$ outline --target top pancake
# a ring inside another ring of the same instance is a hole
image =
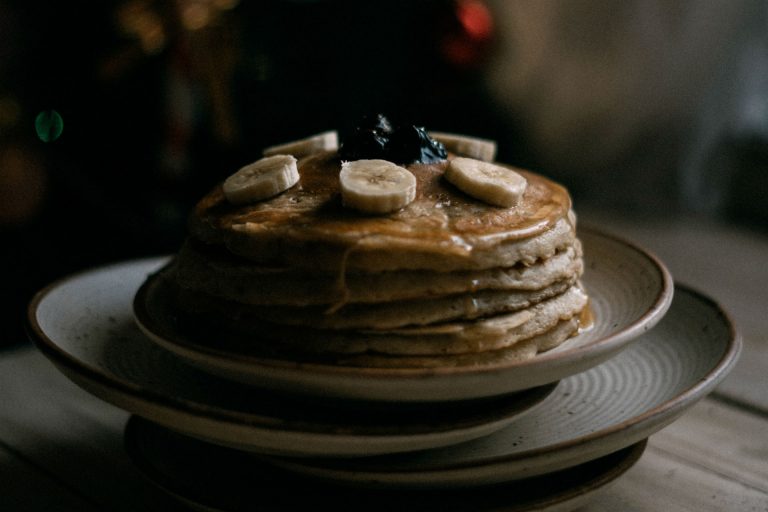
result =
[[[417,178],[416,200],[400,211],[381,216],[362,214],[342,206],[338,174],[341,163],[334,151],[312,155],[299,161],[300,183],[280,195],[258,203],[242,206],[231,205],[225,198],[221,186],[216,187],[198,203],[190,219],[190,234],[199,241],[226,246],[230,252],[262,265],[276,265],[322,271],[357,270],[372,272],[406,269],[425,269],[447,271],[508,267],[520,262],[531,263],[551,256],[560,249],[571,246],[576,237],[569,193],[561,186],[539,175],[511,167],[527,179],[528,185],[521,202],[513,208],[501,208],[488,205],[465,194],[446,181],[443,176],[448,161],[431,164],[414,164],[406,166]]]

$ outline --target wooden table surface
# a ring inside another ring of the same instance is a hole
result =
[[[768,236],[730,227],[687,220],[672,224],[625,222],[600,216],[582,215],[582,219],[650,248],[668,265],[675,278],[715,298],[731,313],[743,338],[744,350],[738,365],[714,393],[697,404],[680,419],[651,437],[646,451],[638,463],[611,486],[601,491],[582,511],[747,511],[768,512],[768,309]],[[25,344],[0,352],[0,511],[129,511],[177,510],[182,508],[143,479],[123,450],[123,430],[129,414],[86,393],[64,377],[31,345]]]

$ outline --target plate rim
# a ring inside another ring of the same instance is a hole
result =
[[[365,378],[384,381],[388,379],[422,379],[426,377],[474,376],[485,375],[545,364],[565,364],[586,354],[600,354],[611,351],[653,327],[667,312],[674,297],[674,280],[666,265],[652,252],[633,242],[619,236],[591,227],[578,227],[578,235],[585,234],[607,239],[625,246],[646,258],[660,275],[661,285],[656,296],[648,310],[620,331],[598,339],[584,346],[573,347],[558,351],[546,352],[528,360],[489,364],[475,367],[399,368],[387,368],[340,366],[309,362],[297,362],[235,354],[185,340],[173,340],[164,338],[148,325],[157,325],[145,307],[142,300],[147,293],[151,278],[146,280],[138,287],[132,303],[134,318],[143,333],[168,350],[206,356],[216,361],[212,366],[233,365],[237,370],[252,374],[255,367],[287,372],[297,370],[319,376],[344,377],[356,377],[364,374]]]
[[[478,379],[493,379],[491,396],[526,388],[518,382],[512,386],[502,384],[500,380],[511,371],[525,371],[527,375],[539,367],[549,376],[544,379],[531,378],[527,387],[543,385],[575,372],[562,372],[575,365],[581,371],[600,363],[627,347],[631,341],[658,323],[671,305],[674,295],[674,287],[670,273],[656,256],[636,244],[598,230],[588,229],[584,231],[600,240],[605,239],[639,255],[661,279],[655,298],[646,311],[622,330],[592,341],[588,345],[575,347],[562,351],[542,354],[528,361],[488,365],[477,368],[414,368],[404,369],[341,367],[280,361],[278,365],[262,364],[252,366],[229,353],[230,360],[216,360],[214,364],[164,348],[178,357],[222,378],[260,387],[266,387],[264,383],[251,382],[256,371],[269,382],[285,382],[299,377],[299,387],[293,391],[310,395],[316,384],[306,389],[307,383],[320,380],[340,398],[353,398],[378,401],[390,399],[392,388],[410,387],[426,378],[432,382],[424,391],[407,397],[408,402],[445,401],[479,398],[490,394],[467,390],[467,385],[449,387],[449,392],[436,392],[436,385],[443,389],[446,382],[474,382]],[[90,376],[102,377],[100,369],[87,366],[49,339],[37,321],[36,313],[42,301],[55,289],[90,274],[107,273],[116,268],[132,269],[141,265],[144,279],[134,286],[146,286],[146,277],[159,271],[169,260],[168,255],[117,262],[82,271],[55,281],[37,293],[28,305],[26,324],[28,334],[45,353],[65,363],[71,368],[88,368]],[[144,392],[153,396],[156,402],[173,406],[175,402],[140,386],[128,384],[124,389],[134,394]],[[370,390],[362,394],[348,389],[360,379],[365,379]],[[129,300],[129,310],[137,299],[137,294],[135,290]],[[112,380],[108,378],[96,381],[103,383]],[[233,370],[227,363],[238,365]]]
[[[492,463],[485,462],[463,463],[446,466],[433,470],[440,472],[469,467],[485,466],[511,460],[542,456],[548,453],[574,449],[598,441],[621,430],[630,429],[658,417],[674,416],[675,409],[685,408],[693,398],[703,398],[708,390],[716,385],[736,363],[742,348],[742,339],[730,315],[716,300],[688,285],[677,283],[676,288],[707,304],[719,316],[728,328],[728,335],[724,352],[706,375],[671,399],[656,407],[608,428],[546,446],[494,458]],[[61,348],[46,335],[36,320],[37,307],[52,289],[64,282],[95,270],[91,269],[73,275],[55,282],[38,292],[28,308],[27,327],[30,338],[46,356],[58,365],[62,365],[77,374],[95,381],[100,385],[112,390],[145,400],[148,393],[155,405],[179,409],[182,414],[195,416],[204,420],[212,419],[237,424],[231,417],[222,416],[213,411],[198,411],[180,406],[180,402],[170,399],[164,395],[149,389],[110,379],[97,370],[95,370]],[[163,258],[143,258],[140,262],[162,264]],[[127,264],[123,262],[97,267],[102,270]]]
[[[134,384],[126,379],[112,379],[101,370],[93,367],[75,356],[63,348],[46,334],[36,319],[37,308],[49,293],[60,286],[84,275],[135,262],[161,262],[163,257],[150,257],[102,266],[79,272],[55,281],[38,292],[32,300],[28,309],[28,315],[25,325],[28,337],[46,357],[55,364],[64,366],[67,370],[100,386],[144,401],[151,401],[155,405],[172,408],[180,412],[235,425],[250,425],[267,430],[305,432],[309,434],[322,434],[322,430],[315,431],[296,428],[274,427],[265,422],[256,424],[253,420],[260,417],[273,419],[277,417],[253,413],[242,413],[238,411],[232,411],[218,407],[210,407],[205,404],[192,407],[186,400],[176,400],[153,389]],[[559,381],[555,381],[510,394],[526,393],[522,398],[523,402],[533,408],[537,406],[555,391]],[[461,429],[471,428],[483,424],[478,422],[470,425],[463,425]],[[525,411],[515,408],[513,415],[516,417]],[[493,422],[503,421],[505,417],[495,416]],[[455,432],[458,428],[451,428],[444,432]],[[248,385],[235,382],[239,387]],[[248,415],[249,421],[243,418]],[[212,375],[218,379],[222,377]],[[441,432],[437,430],[429,433]]]
[[[279,443],[272,438],[277,435],[304,436],[314,439],[314,443],[325,442],[335,446],[345,443],[359,443],[363,440],[374,442],[378,454],[391,453],[413,449],[427,449],[426,442],[436,446],[444,446],[442,439],[469,434],[469,439],[476,437],[472,432],[503,427],[541,404],[558,386],[555,382],[522,391],[520,403],[516,400],[504,408],[504,414],[481,415],[469,422],[461,422],[433,429],[427,428],[404,432],[337,431],[342,425],[320,424],[317,428],[309,422],[291,422],[285,424],[283,416],[223,408],[209,403],[179,399],[123,378],[112,378],[102,370],[83,361],[48,336],[36,319],[37,308],[51,292],[60,286],[91,272],[107,271],[112,267],[126,265],[132,262],[122,262],[80,272],[59,280],[41,290],[30,304],[27,330],[30,338],[46,357],[54,363],[69,379],[88,392],[109,403],[135,414],[156,419],[170,413],[175,418],[183,417],[196,423],[189,428],[178,428],[188,435],[207,438],[212,442],[228,445],[239,441],[256,451],[307,456],[314,454],[325,456],[332,453],[357,454],[356,450],[319,451],[315,450],[296,452],[278,447]],[[235,438],[231,434],[217,437],[202,433],[217,425],[221,428],[226,424],[235,429],[245,429],[250,433],[247,439]],[[391,449],[392,443],[418,445],[417,448]],[[162,258],[144,258],[139,262],[151,264],[162,264]],[[258,443],[248,439],[264,435],[268,436],[266,441]],[[142,403],[141,409],[131,404]]]
[[[676,287],[681,291],[705,303],[714,310],[728,328],[729,333],[723,354],[708,372],[687,388],[655,407],[609,427],[544,446],[510,454],[491,457],[482,461],[466,462],[421,468],[398,468],[393,471],[370,472],[365,468],[355,468],[355,472],[370,475],[448,473],[452,471],[481,467],[490,467],[512,461],[537,458],[554,453],[565,453],[612,438],[625,429],[637,429],[647,424],[656,425],[661,423],[661,428],[676,419],[681,413],[707,395],[730,371],[737,363],[743,347],[743,340],[732,319],[731,315],[719,302],[693,287],[677,282]],[[323,466],[298,464],[294,467],[323,468]],[[278,464],[282,466],[291,466],[303,459],[297,459],[289,464],[283,464],[282,459]],[[628,440],[635,439],[627,435]],[[644,433],[642,437],[650,435]]]
[[[640,461],[648,446],[648,439],[645,438],[604,456],[605,458],[625,452],[618,463],[609,467],[599,474],[593,474],[588,478],[560,491],[556,496],[548,495],[526,505],[523,509],[512,506],[514,512],[532,512],[536,510],[548,510],[552,507],[560,507],[569,502],[577,502],[612,484]],[[140,418],[130,417],[124,428],[124,445],[129,458],[143,476],[155,487],[188,505],[200,510],[214,510],[218,512],[229,512],[229,508],[221,508],[219,504],[199,502],[192,497],[182,494],[167,475],[158,470],[155,465],[150,462],[148,458],[136,453],[142,451],[137,433],[149,423],[149,427],[158,427]],[[602,456],[584,463],[597,462]],[[519,484],[521,480],[508,482],[512,484]],[[575,470],[574,466],[560,471]]]

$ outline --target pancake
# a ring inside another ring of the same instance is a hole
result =
[[[570,286],[566,292],[519,311],[475,319],[389,329],[328,330],[278,323],[246,316],[235,319],[214,313],[206,315],[202,311],[186,310],[190,321],[213,337],[215,342],[224,346],[236,344],[253,346],[256,351],[267,353],[273,350],[277,353],[320,354],[327,360],[329,355],[358,354],[421,355],[439,355],[475,353],[509,347],[520,341],[542,334],[555,327],[560,321],[578,317],[587,303],[587,296],[579,286]]]
[[[273,305],[252,305],[189,291],[183,294],[180,305],[189,311],[214,312],[235,321],[245,318],[258,319],[286,325],[300,325],[322,329],[389,329],[417,325],[426,325],[460,319],[473,319],[527,308],[541,301],[561,294],[576,282],[575,276],[536,290],[484,290],[472,293],[388,302],[355,304],[347,303],[342,307],[330,309],[323,306],[310,306],[300,307]]]
[[[550,257],[530,264],[519,263],[509,267],[450,272],[439,272],[424,270],[405,270],[367,273],[348,271],[342,275],[338,272],[309,271],[287,267],[265,267],[211,248],[188,242],[183,245],[174,267],[175,279],[181,287],[213,296],[247,304],[304,306],[315,305],[334,305],[342,301],[346,303],[375,303],[428,298],[493,290],[538,290],[582,274],[583,264],[580,244],[576,241],[573,245],[559,251]]]
[[[402,210],[383,216],[365,215],[342,206],[338,181],[339,160],[335,152],[324,152],[299,160],[300,180],[298,185],[269,200],[242,207],[228,203],[220,186],[216,187],[198,203],[190,220],[191,235],[197,240],[224,247],[231,253],[258,264],[284,266],[315,271],[352,271],[375,272],[405,269],[424,269],[434,271],[474,270],[512,266],[519,262],[533,263],[573,244],[576,238],[569,194],[563,187],[539,175],[511,167],[527,179],[528,185],[520,204],[513,208],[491,207],[468,196],[449,184],[443,177],[448,162],[407,165],[416,178],[416,198]]]
[[[338,363],[343,365],[361,367],[394,368],[436,368],[469,367],[510,364],[531,359],[539,353],[556,347],[578,332],[581,323],[578,318],[574,317],[569,319],[561,321],[548,331],[500,349],[460,354],[421,356],[395,356],[371,353],[352,355],[339,358]]]
[[[427,162],[402,165],[400,170],[416,181],[414,194],[391,212],[359,212],[344,201],[339,169],[345,164],[338,150],[317,151],[297,160],[285,156],[286,165],[296,165],[297,183],[276,194],[253,201],[230,201],[225,184],[216,186],[198,202],[189,219],[189,237],[169,266],[152,278],[147,309],[159,318],[170,319],[199,343],[221,350],[273,358],[338,365],[402,368],[472,365],[523,360],[558,345],[577,332],[589,298],[580,282],[584,267],[570,196],[564,187],[540,175],[500,163],[493,169],[514,174],[525,185],[512,206],[498,206],[477,198],[445,175],[457,156],[444,154]]]

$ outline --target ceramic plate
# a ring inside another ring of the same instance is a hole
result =
[[[670,310],[657,326],[615,357],[590,370],[563,380],[554,393],[530,414],[506,428],[484,438],[446,448],[396,456],[384,456],[346,461],[288,460],[273,458],[274,463],[297,472],[322,478],[367,485],[406,487],[452,487],[491,484],[548,473],[595,459],[644,439],[670,423],[715,387],[736,363],[741,344],[727,315],[710,299],[683,287],[678,287]]]
[[[165,260],[151,259],[109,266],[72,277],[55,284],[38,294],[30,308],[30,331],[42,351],[71,379],[93,394],[124,409],[180,431],[211,441],[245,450],[298,456],[354,456],[401,452],[448,445],[486,435],[516,420],[551,393],[555,383],[516,393],[471,402],[398,404],[297,396],[254,388],[205,373],[147,339],[134,324],[131,311],[131,301],[139,283]]]
[[[359,510],[374,511],[413,510],[418,503],[418,510],[431,511],[470,510],[478,512],[494,511],[503,512],[563,512],[577,509],[634,465],[643,453],[646,443],[642,441],[617,452],[573,468],[548,475],[481,489],[440,491],[381,491],[352,489],[323,485],[281,472],[263,464],[250,455],[201,442],[175,433],[133,417],[126,426],[126,449],[131,459],[148,480],[194,510],[225,512],[239,510]]]
[[[552,350],[527,361],[479,366],[420,369],[381,369],[344,367],[262,359],[216,350],[182,336],[172,328],[174,311],[149,312],[144,306],[147,290],[152,284],[151,280],[141,287],[134,303],[135,314],[142,330],[157,343],[207,371],[248,384],[303,393],[319,393],[341,397],[373,400],[428,401],[469,399],[502,394],[554,382],[597,365],[619,352],[632,340],[656,324],[668,309],[674,291],[671,278],[661,262],[638,247],[615,238],[591,231],[582,231],[579,235],[584,245],[586,267],[583,282],[588,293],[595,320],[594,327]],[[124,286],[137,286],[141,284],[134,281]]]

